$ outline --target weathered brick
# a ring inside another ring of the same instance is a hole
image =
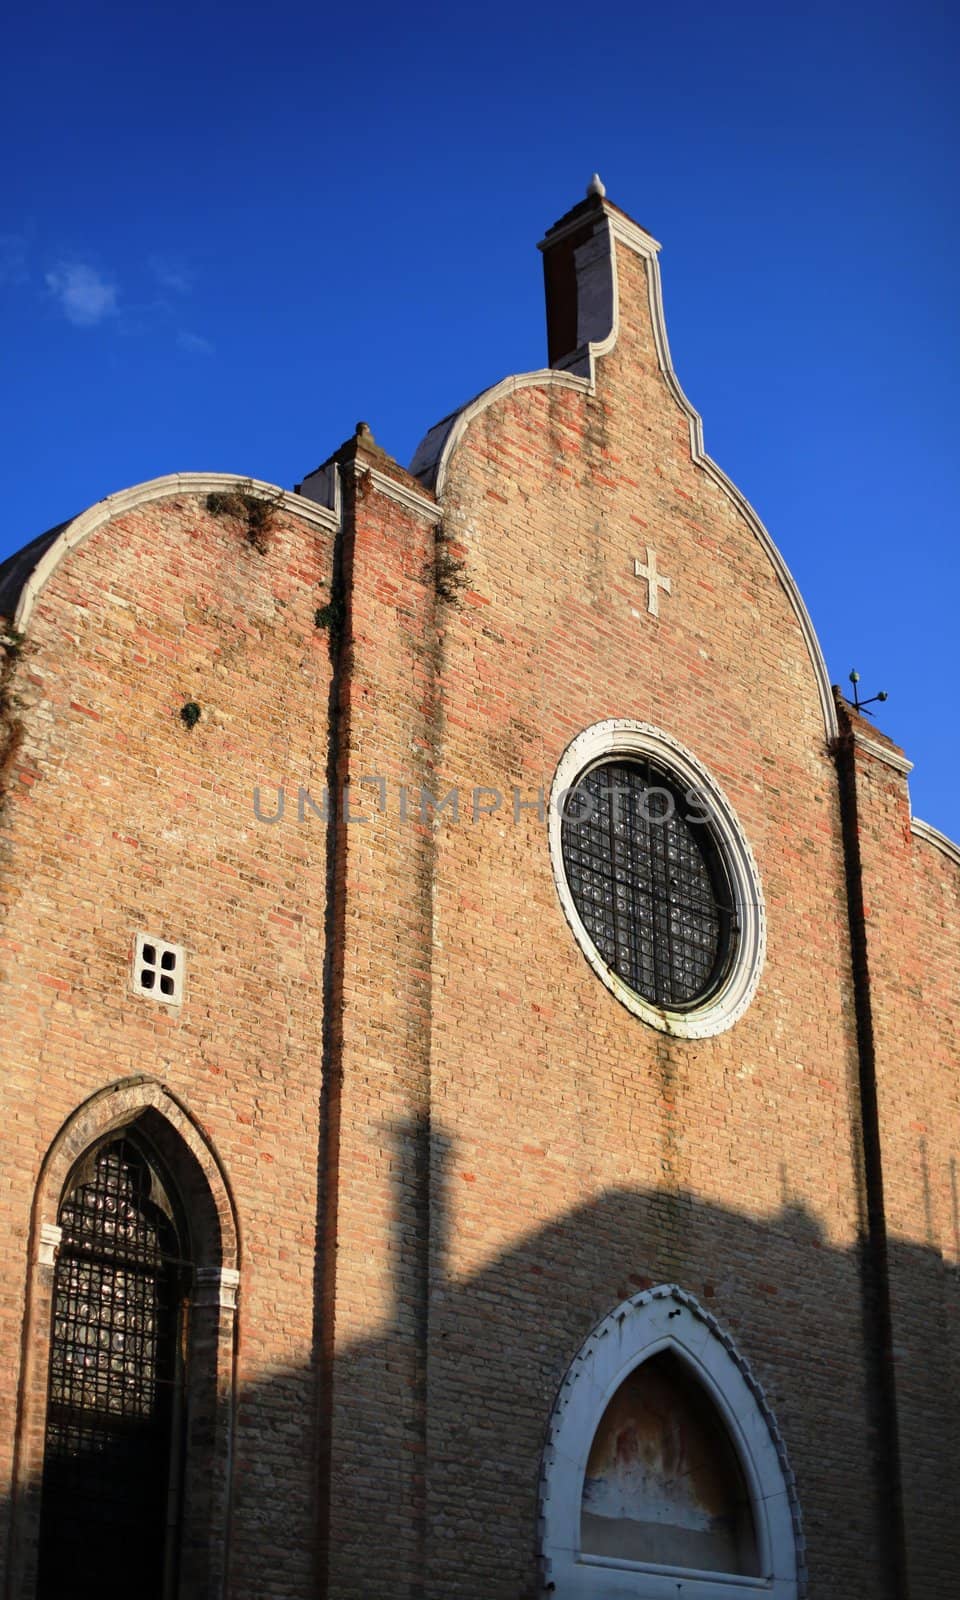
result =
[[[956,1001],[960,876],[947,848],[913,830],[898,754],[841,706],[838,739],[796,607],[747,510],[691,449],[691,420],[663,369],[651,309],[651,261],[618,242],[619,332],[589,384],[546,379],[505,389],[469,418],[435,494],[384,455],[363,427],[333,458],[343,492],[341,524],[286,497],[257,547],[241,515],[214,510],[186,478],[120,508],[66,554],[41,588],[5,686],[6,782],[1,813],[5,1272],[0,1447],[28,1528],[41,1447],[49,1293],[24,1301],[39,1232],[44,1159],[80,1106],[112,1084],[169,1093],[225,1175],[221,1227],[239,1230],[234,1457],[221,1460],[230,1393],[208,1393],[203,1439],[232,1496],[226,1593],[233,1597],[467,1596],[511,1600],[537,1593],[537,1494],[545,1432],[564,1374],[593,1327],[618,1301],[662,1282],[688,1289],[735,1339],[775,1414],[799,1488],[812,1596],[825,1600],[947,1593],[956,1569],[957,1352]],[[555,886],[545,825],[531,802],[578,732],[614,716],[656,725],[696,754],[726,792],[758,864],[769,928],[764,973],[744,1016],[714,1038],[678,1039],[634,1017],[595,976],[570,932]],[[132,993],[130,970],[138,930],[186,947],[186,999],[172,1009]],[[650,546],[672,587],[653,618],[633,564]],[[562,275],[548,257],[552,359],[568,356]],[[348,786],[354,823],[323,822],[320,797]],[[459,816],[420,803],[458,790]],[[582,213],[587,234],[607,213],[597,199]]]

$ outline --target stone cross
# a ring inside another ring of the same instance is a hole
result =
[[[648,600],[647,609],[649,614],[659,618],[659,590],[663,589],[666,594],[671,594],[671,580],[658,574],[655,550],[647,547],[647,561],[644,565],[639,558],[635,558],[634,570],[635,576],[648,580]]]

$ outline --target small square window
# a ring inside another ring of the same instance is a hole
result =
[[[185,963],[184,947],[170,944],[139,932],[136,937],[133,970],[133,991],[169,1004],[179,1004],[183,997],[183,982]]]

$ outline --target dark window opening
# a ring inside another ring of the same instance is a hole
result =
[[[689,796],[670,775],[644,759],[606,761],[590,769],[567,794],[562,818],[561,841],[564,870],[580,920],[601,957],[632,991],[655,1005],[676,1011],[694,1007],[715,992],[728,972],[735,944],[735,911],[731,884],[708,818],[705,822],[703,795]]]
[[[190,1281],[186,1230],[172,1189],[155,1158],[127,1132],[88,1153],[73,1176],[59,1214],[62,1238],[55,1270],[49,1384],[41,1508],[38,1600],[84,1600],[88,1596],[103,1600],[168,1600],[175,1593],[183,1430],[183,1355],[186,1301]]]

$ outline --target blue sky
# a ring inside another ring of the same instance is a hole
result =
[[[915,812],[960,839],[960,767],[955,670],[958,488],[958,23],[945,4],[711,4],[576,7],[565,0],[473,8],[211,4],[39,4],[7,21],[1,114],[7,156],[0,238],[1,425],[6,457],[0,555],[114,490],[172,470],[226,470],[292,486],[365,418],[381,443],[405,463],[430,423],[492,381],[545,363],[542,279],[536,240],[581,194],[597,168],[612,198],[661,240],[666,313],[677,374],[704,419],[707,448],[756,506],[800,583],[835,680],[859,667],[865,692],[889,690],[878,721],[917,763],[911,784]]]

